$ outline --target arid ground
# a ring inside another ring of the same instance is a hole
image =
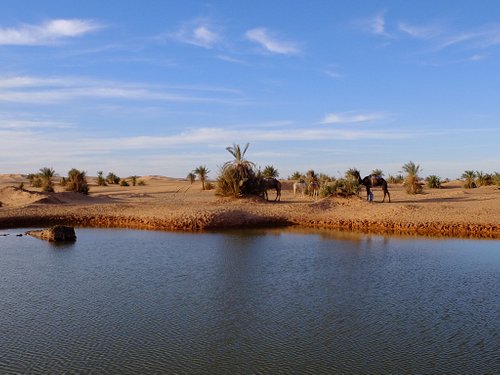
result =
[[[424,189],[424,194],[410,195],[405,192],[402,185],[389,185],[392,203],[380,203],[384,193],[379,189],[374,189],[375,203],[366,202],[364,189],[358,197],[345,198],[339,197],[322,198],[314,200],[307,196],[293,195],[292,182],[284,180],[281,202],[268,202],[258,197],[239,199],[218,197],[213,190],[203,191],[199,182],[192,184],[186,180],[155,176],[145,176],[141,178],[147,185],[122,187],[117,185],[97,186],[93,178],[89,178],[90,192],[89,196],[67,192],[56,183],[56,193],[43,193],[29,186],[29,182],[22,175],[0,175],[0,228],[33,227],[43,227],[55,224],[67,224],[77,226],[120,227],[165,230],[181,230],[190,231],[244,227],[297,225],[307,227],[317,227],[377,233],[413,234],[439,236],[500,238],[500,191],[495,185],[465,190],[460,181],[453,181],[443,184],[442,189]],[[275,192],[269,191],[270,198],[274,198]],[[20,183],[24,181],[24,189],[19,189]]]

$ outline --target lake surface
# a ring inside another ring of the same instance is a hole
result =
[[[11,233],[6,237],[0,237],[0,373],[200,373],[311,373],[500,373],[500,241],[482,240],[451,240],[366,236],[319,231],[299,232],[279,230],[258,230],[195,234],[125,230],[77,229],[78,240],[73,244],[58,246],[29,237],[14,237],[25,230],[2,230],[0,234]]]

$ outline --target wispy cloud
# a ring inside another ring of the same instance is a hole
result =
[[[360,123],[381,120],[387,117],[382,113],[367,113],[363,114],[341,113],[330,113],[332,114],[327,114],[321,122],[323,124],[345,124]]]
[[[301,51],[297,43],[289,41],[279,39],[269,31],[266,28],[260,27],[249,30],[245,33],[246,38],[251,41],[257,43],[267,51],[272,53],[288,55],[299,54]]]
[[[43,104],[58,103],[83,98],[96,99],[147,100],[156,101],[193,102],[236,103],[240,99],[233,97],[241,93],[237,90],[221,87],[195,86],[168,86],[102,81],[81,78],[65,77],[47,78],[26,76],[0,77],[0,102]],[[217,93],[220,97],[215,97],[213,93]]]
[[[469,49],[483,49],[500,44],[500,25],[493,24],[481,26],[473,30],[459,30],[461,31],[452,30],[444,25],[436,23],[428,25],[414,25],[407,22],[399,22],[398,27],[399,31],[407,35],[417,39],[427,40],[431,42],[437,50],[441,50],[447,48],[455,46],[463,46]]]
[[[183,25],[174,33],[163,34],[158,37],[160,39],[172,39],[182,43],[190,44],[208,49],[213,48],[222,41],[222,37],[218,28],[214,26],[212,22],[206,19],[197,19]]]
[[[390,36],[386,29],[385,11],[381,11],[373,16],[359,20],[355,22],[356,26],[360,28],[364,31],[375,35],[384,36]]]
[[[92,20],[72,19],[53,19],[38,25],[23,25],[17,28],[0,28],[0,45],[49,45],[54,44],[68,38],[79,37],[102,28],[104,26]]]

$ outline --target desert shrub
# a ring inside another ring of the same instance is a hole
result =
[[[137,183],[138,186],[146,186],[146,182],[143,180],[139,180]]]
[[[441,186],[441,178],[436,175],[430,175],[425,179],[427,186],[427,187],[432,188],[439,189]]]
[[[31,186],[37,188],[41,188],[42,186],[42,178],[40,176],[36,175],[30,180],[30,182]]]
[[[468,189],[472,188],[476,188],[477,186],[475,182],[475,179],[476,175],[474,171],[470,170],[466,170],[462,175],[461,178],[465,179],[464,180],[464,188]]]
[[[119,184],[120,182],[120,177],[111,172],[109,172],[106,178],[106,182],[110,184]]]
[[[345,196],[343,197],[352,196],[358,194],[361,186],[357,179],[351,178],[341,178],[334,181],[326,183],[321,187],[320,192],[320,197],[337,196]]]
[[[137,180],[139,176],[134,175],[130,177],[132,185],[132,186],[136,186],[137,184]]]
[[[20,183],[18,188],[21,190],[24,190],[24,182],[22,182]]]
[[[374,169],[371,174],[376,176],[383,177],[384,175],[383,171],[380,169]]]
[[[500,173],[498,172],[494,172],[492,175],[492,183],[496,185],[496,186],[500,186]]]
[[[97,185],[100,186],[107,186],[106,180],[103,175],[103,171],[98,171],[97,174]]]
[[[421,170],[420,165],[415,164],[414,162],[410,161],[402,166],[403,171],[407,173],[404,179],[404,185],[405,189],[408,194],[418,194],[423,191],[423,187],[420,183],[420,179],[418,174]]]
[[[63,187],[65,187],[67,184],[67,179],[64,177],[62,177],[60,181],[60,185]]]
[[[387,179],[387,182],[393,184],[397,184],[402,183],[404,182],[404,178],[402,174],[399,174],[395,176],[389,175]]]
[[[66,187],[66,191],[79,192],[77,193],[88,194],[89,188],[86,177],[86,171],[80,171],[74,168],[68,172],[68,175]]]
[[[205,182],[205,190],[213,190],[215,187],[213,183],[209,182]]]
[[[245,159],[244,156],[249,146],[248,142],[244,149],[234,143],[232,147],[227,147],[226,149],[234,158],[234,160],[226,162],[220,169],[216,182],[216,194],[222,196],[229,196],[240,197],[252,194],[259,194],[259,185],[261,178],[260,174],[256,173],[254,163]]]
[[[320,173],[318,179],[320,186],[322,186],[326,184],[335,180],[336,179],[324,173]]]
[[[477,186],[487,186],[492,184],[492,175],[487,173],[485,173],[482,171],[476,171],[476,179],[475,181]]]
[[[125,187],[130,186],[130,184],[124,179],[123,178],[120,182],[120,186]]]

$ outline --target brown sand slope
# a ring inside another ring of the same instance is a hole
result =
[[[114,185],[101,187],[92,184],[90,196],[64,192],[57,186],[55,194],[41,196],[35,192],[21,192],[12,188],[5,189],[11,182],[0,176],[0,201],[4,203],[0,211],[0,227],[41,226],[53,224],[142,228],[166,230],[198,230],[233,227],[295,225],[353,230],[365,232],[414,234],[500,238],[500,190],[493,186],[464,190],[459,182],[446,183],[443,189],[427,189],[421,195],[408,195],[400,185],[390,185],[392,203],[379,203],[383,192],[375,190],[375,203],[366,202],[364,196],[349,198],[327,198],[314,201],[309,197],[294,196],[289,183],[285,183],[281,202],[267,202],[259,198],[240,199],[220,198],[211,191],[201,191],[199,182],[191,185],[186,181],[158,176],[149,176],[145,179],[147,186],[123,187]],[[274,199],[274,194],[270,191],[270,197]],[[18,195],[24,198],[14,198]]]

